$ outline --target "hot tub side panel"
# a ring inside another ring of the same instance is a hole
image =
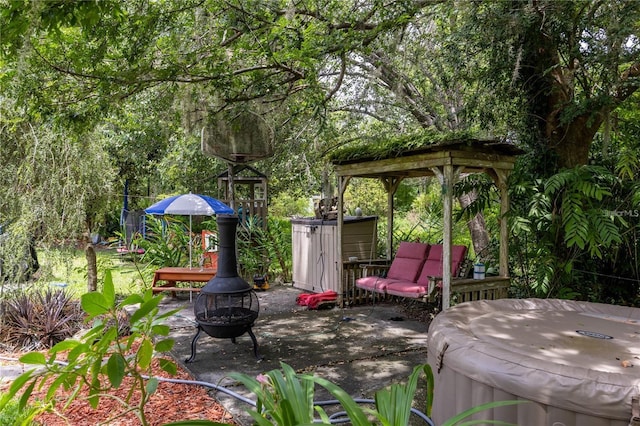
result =
[[[444,365],[437,371],[437,355],[428,351],[428,362],[434,373],[434,387],[436,391],[434,395],[432,418],[436,425],[442,424],[447,420],[460,413],[469,409],[489,402],[519,400],[524,401],[519,404],[485,410],[468,418],[467,420],[498,420],[521,426],[629,426],[629,420],[614,420],[601,418],[520,398],[517,396],[472,379]]]

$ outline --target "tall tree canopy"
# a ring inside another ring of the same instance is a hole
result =
[[[514,100],[521,99],[529,118],[527,133],[536,128],[535,139],[557,156],[559,166],[568,167],[586,163],[592,139],[610,113],[637,89],[640,72],[638,30],[640,11],[635,1],[530,1],[446,2],[434,0],[351,2],[331,0],[311,2],[229,0],[225,1],[177,0],[120,2],[103,0],[78,2],[33,2],[9,1],[0,13],[3,30],[2,51],[9,67],[4,78],[20,78],[20,97],[37,110],[61,109],[76,119],[100,113],[108,102],[120,102],[145,89],[162,86],[164,91],[187,85],[194,87],[186,96],[200,101],[190,106],[214,113],[233,104],[259,100],[286,116],[279,119],[288,122],[301,108],[314,111],[339,110],[393,124],[392,128],[433,127],[441,130],[488,126],[486,121],[503,123],[498,129],[505,132],[504,122],[491,111],[503,113],[511,124],[520,119]]]
[[[277,104],[295,95],[321,103],[339,88],[347,53],[364,49],[390,29],[402,25],[433,0],[360,3],[336,1],[291,3],[283,1],[267,2],[238,0],[220,1],[165,0],[154,2],[139,0],[123,3],[115,0],[77,2],[33,2],[11,1],[1,12],[3,31],[2,45],[4,54],[19,58],[11,75],[25,80],[54,97],[65,106],[109,99],[124,99],[139,91],[162,84],[198,83],[221,101],[221,108],[230,103],[259,99]],[[32,73],[36,68],[49,75]]]
[[[507,94],[521,94],[528,117],[527,130],[533,130],[531,143],[542,145],[553,154],[559,167],[572,167],[587,163],[592,142],[596,133],[608,119],[609,115],[632,95],[640,85],[640,8],[636,1],[594,1],[590,0],[568,1],[508,1],[472,3],[469,22],[476,35],[484,28],[487,38],[472,37],[475,45],[485,49],[492,65],[490,69],[502,84]]]

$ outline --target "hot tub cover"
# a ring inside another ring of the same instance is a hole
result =
[[[632,396],[640,394],[640,309],[602,304],[551,299],[503,299],[492,301],[478,301],[460,304],[438,315],[430,326],[428,343],[429,359],[435,374],[442,365],[481,383],[531,401],[608,419],[630,419]]]

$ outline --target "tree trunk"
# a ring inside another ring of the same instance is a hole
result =
[[[87,292],[97,291],[97,263],[96,254],[93,245],[90,243],[86,245],[85,254],[87,261]]]
[[[476,256],[489,246],[490,238],[486,227],[486,223],[482,213],[477,213],[467,224],[472,240],[474,251]],[[475,191],[459,196],[458,200],[462,208],[468,207],[471,203],[477,199]]]
[[[589,153],[592,142],[596,133],[602,124],[604,119],[604,114],[592,114],[577,117],[570,123],[565,126],[557,125],[548,136],[549,147],[558,155],[558,166],[561,168],[571,168],[588,163]]]

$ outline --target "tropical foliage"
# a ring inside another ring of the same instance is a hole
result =
[[[262,226],[259,218],[254,217],[241,224],[238,230],[238,249],[240,269],[246,279],[250,280],[256,277],[265,277],[273,280],[277,278],[279,282],[290,282],[292,266],[291,261],[292,256],[291,233],[291,226],[287,220],[280,220],[273,218],[268,219],[266,226]]]
[[[272,425],[285,426],[314,424],[316,414],[321,420],[321,424],[332,424],[331,419],[320,402],[314,400],[315,384],[323,387],[333,396],[344,411],[344,416],[353,425],[367,425],[378,424],[388,426],[408,425],[411,417],[414,399],[420,377],[425,375],[426,403],[423,413],[430,417],[433,400],[433,386],[434,380],[431,368],[428,364],[416,366],[406,382],[392,385],[377,392],[373,400],[356,400],[338,386],[323,378],[307,374],[297,374],[287,363],[281,363],[281,370],[272,370],[255,378],[242,374],[235,373],[231,376],[244,384],[257,398],[256,409],[249,412],[257,425],[267,426]],[[442,426],[452,426],[462,424],[471,424],[472,420],[465,420],[474,414],[491,408],[522,403],[517,401],[500,401],[481,405],[472,408],[446,421]],[[506,424],[499,421],[483,420],[487,424]],[[373,404],[374,408],[362,408],[361,403]]]
[[[160,218],[153,217],[147,218],[146,222],[147,228],[147,234],[144,236],[137,234],[132,242],[134,246],[142,248],[144,252],[141,260],[156,266],[183,266],[188,264],[189,247],[192,242],[189,233],[188,225],[186,225],[181,221],[168,216]],[[193,244],[196,249],[195,259],[199,259],[199,249],[200,245]]]

